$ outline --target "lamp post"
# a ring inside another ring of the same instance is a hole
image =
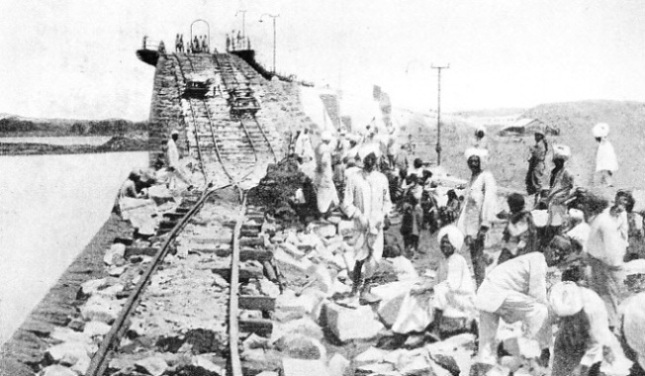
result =
[[[437,100],[438,98],[437,111],[437,140],[436,149],[438,161],[438,165],[442,164],[441,163],[441,151],[442,151],[440,142],[441,138],[441,73],[442,69],[449,69],[449,64],[443,66],[437,66],[433,65],[432,68],[437,69],[438,73],[438,95]]]
[[[247,11],[248,10],[238,10],[235,15],[237,18],[237,15],[241,13],[242,15],[242,37],[246,38],[245,29],[245,15]]]
[[[276,18],[280,16],[279,14],[271,14],[265,13],[260,16],[259,22],[263,22],[264,15],[272,18],[273,20],[273,67],[272,72],[275,76],[276,70]]]

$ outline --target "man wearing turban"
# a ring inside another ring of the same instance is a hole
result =
[[[321,141],[316,150],[316,158],[317,166],[316,166],[314,183],[316,188],[317,202],[318,211],[321,215],[327,213],[332,205],[338,204],[338,197],[333,179],[331,152],[330,144],[332,140],[332,134],[328,131],[324,131],[321,136]]]
[[[554,346],[554,358],[551,376],[588,375],[591,368],[597,368],[607,374],[617,375],[621,374],[627,375],[632,364],[625,356],[617,339],[609,329],[608,314],[601,298],[592,290],[579,286],[573,282],[559,282],[551,288],[549,296],[549,303],[551,310],[560,320]],[[642,332],[638,334],[642,337]]]
[[[486,265],[483,252],[486,234],[491,225],[492,221],[496,219],[496,212],[497,192],[495,179],[491,173],[481,167],[489,154],[485,149],[469,148],[465,154],[468,166],[473,173],[465,191],[464,206],[458,221],[457,226],[465,236],[465,243],[469,245],[475,278],[478,287],[484,279]]]
[[[609,129],[609,125],[605,123],[597,123],[592,130],[595,140],[599,143],[596,156],[596,164],[594,181],[597,185],[611,187],[613,186],[613,175],[618,169],[618,161],[613,147],[608,139]]]
[[[574,177],[565,167],[565,162],[569,159],[571,154],[568,146],[564,145],[554,145],[553,162],[555,166],[551,173],[550,182],[550,188],[546,199],[548,212],[547,229],[545,239],[542,239],[542,244],[548,244],[552,238],[556,235],[563,224],[567,212],[567,208],[565,202],[574,186]]]
[[[359,155],[363,162],[363,166],[361,170],[348,175],[341,208],[348,217],[354,220],[354,235],[350,241],[354,248],[356,260],[353,273],[353,294],[360,292],[362,303],[373,303],[379,300],[369,292],[370,280],[374,273],[382,256],[384,244],[384,224],[391,209],[391,205],[388,180],[384,175],[376,170],[377,158],[376,152],[370,146],[364,146],[359,151]]]

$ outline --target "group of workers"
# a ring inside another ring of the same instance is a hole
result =
[[[645,302],[645,292],[629,298],[624,283],[624,262],[643,257],[643,218],[633,211],[635,200],[629,191],[619,191],[612,204],[595,191],[577,186],[567,166],[572,151],[565,145],[547,143],[544,130],[536,130],[526,181],[527,193],[536,197],[527,207],[524,195],[516,193],[506,196],[510,213],[499,213],[496,180],[487,166],[489,155],[485,130],[479,128],[464,156],[471,174],[460,199],[453,190],[443,211],[450,214],[438,222],[438,243],[443,257],[436,278],[418,285],[408,293],[410,299],[417,299],[426,291],[433,290],[431,334],[441,338],[442,320],[454,319],[478,320],[478,361],[491,364],[497,362],[500,319],[509,324],[521,322],[524,337],[536,346],[535,361],[544,366],[552,364],[552,375],[623,374],[639,374],[645,364],[645,343],[641,332],[625,328],[645,328],[645,310],[637,304]],[[366,134],[356,135],[340,131],[335,139],[328,131],[321,132],[319,145],[313,149],[309,130],[303,130],[296,139],[294,151],[303,172],[311,175],[315,185],[318,211],[324,217],[335,204],[354,224],[354,232],[346,240],[354,249],[355,264],[352,275],[352,295],[363,305],[380,301],[369,288],[383,254],[384,232],[388,227],[397,199],[402,201],[398,207],[403,216],[401,233],[405,236],[415,234],[406,240],[406,246],[417,249],[419,228],[425,223],[421,199],[432,174],[425,173],[423,163],[417,163],[409,170],[406,144],[398,154],[389,138],[379,139],[376,131],[368,128]],[[599,143],[596,171],[599,185],[610,186],[618,166],[616,156],[608,139],[609,125],[602,123],[593,127],[593,135]],[[484,251],[490,229],[501,218],[506,219],[498,260],[491,260]],[[555,265],[563,272],[561,279],[548,289],[547,270]],[[413,316],[413,307],[400,314],[392,330],[405,332],[405,318]],[[554,169],[547,176],[545,160],[550,151]],[[463,246],[468,248],[474,279],[462,251]],[[553,344],[551,330],[558,321],[560,326]],[[402,169],[401,180],[393,186],[392,179]],[[549,348],[554,348],[553,360]]]
[[[246,37],[238,30],[237,33],[234,29],[230,34],[226,34],[226,51],[251,50],[251,45],[250,38]]]
[[[209,51],[208,39],[207,35],[194,36],[193,40],[189,41],[184,44],[183,34],[176,34],[175,45],[175,53],[184,53],[188,54],[195,53],[208,53]]]

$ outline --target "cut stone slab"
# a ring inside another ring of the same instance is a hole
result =
[[[91,295],[93,294],[101,288],[105,286],[109,283],[107,278],[102,278],[100,279],[96,279],[87,281],[81,284],[81,290],[82,294],[87,295]]]
[[[121,306],[117,301],[108,300],[105,298],[98,296],[93,296],[80,308],[81,315],[85,320],[92,321],[99,321],[111,324],[116,318],[120,312]]]
[[[69,328],[56,326],[52,332],[51,331],[50,337],[63,343],[68,342],[78,342],[88,344],[93,344],[91,337],[86,334],[82,332],[75,331]]]
[[[326,349],[318,340],[301,334],[287,334],[274,343],[275,348],[283,353],[287,358],[314,360],[326,359]]]
[[[57,365],[52,365],[42,369],[39,375],[44,376],[77,376],[77,373],[71,369],[67,367],[66,367],[56,364]]]
[[[168,367],[168,365],[165,360],[161,357],[157,356],[152,356],[135,362],[135,368],[137,371],[145,373],[154,376],[161,376],[165,372]]]
[[[126,246],[120,243],[114,243],[106,252],[103,259],[104,263],[108,265],[112,265],[119,259],[123,259],[125,254]]]
[[[299,319],[290,321],[285,323],[275,323],[271,339],[271,343],[275,342],[287,334],[296,333],[308,336],[320,340],[323,338],[323,331],[313,320],[308,317],[304,317]]]
[[[328,372],[330,376],[344,376],[348,369],[350,365],[350,361],[348,360],[340,354],[336,352],[330,359],[328,363]]]
[[[329,376],[327,369],[323,361],[317,360],[308,360],[287,358],[282,359],[283,376],[309,376],[313,375],[320,376]]]
[[[86,323],[84,328],[83,333],[91,338],[97,336],[103,336],[107,334],[110,330],[111,326],[103,322],[97,321],[91,321]]]
[[[47,349],[45,356],[49,363],[55,363],[63,365],[72,366],[77,363],[86,363],[89,365],[90,358],[87,352],[88,348],[87,344],[76,342],[66,342],[61,344],[55,345]]]
[[[375,347],[371,347],[365,351],[357,356],[353,359],[355,366],[357,366],[375,363],[379,363],[383,362],[385,358],[390,352],[385,350],[379,349]]]
[[[196,367],[200,367],[209,372],[215,373],[222,376],[226,374],[226,370],[223,368],[215,364],[203,356],[198,355],[192,358],[192,364],[196,366]]]
[[[356,309],[345,308],[333,303],[326,303],[325,310],[326,322],[331,331],[340,341],[345,342],[351,340],[366,340],[375,338],[384,327],[376,318],[372,310],[369,306],[361,306]]]

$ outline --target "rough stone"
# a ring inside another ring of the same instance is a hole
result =
[[[330,376],[344,376],[348,369],[350,365],[350,361],[338,353],[335,353],[330,359],[328,363],[328,372]]]
[[[292,291],[288,290],[284,294],[277,297],[276,300],[276,311],[287,312],[292,312],[294,317],[301,317],[308,316],[314,319],[317,319],[320,308],[324,295],[316,292],[313,290],[308,290],[303,294],[297,297],[295,295]]]
[[[296,333],[311,337],[320,340],[323,338],[323,331],[314,321],[307,317],[304,317],[297,320],[290,321],[283,324],[274,324],[273,332],[271,336],[271,342],[274,343],[286,334]]]
[[[401,356],[395,368],[400,371],[404,374],[428,374],[431,368],[430,363],[428,358],[422,354],[416,353],[418,354],[406,354]]]
[[[117,277],[124,273],[126,269],[126,267],[124,266],[113,266],[108,270],[108,274],[111,276],[113,276]]]
[[[268,347],[268,340],[265,338],[260,336],[253,333],[243,341],[243,345],[244,349],[263,349],[267,347]]]
[[[509,353],[514,356],[518,356],[523,357],[527,359],[535,358],[539,357],[541,352],[539,348],[539,344],[534,340],[523,337],[511,337],[513,338],[508,338],[503,341],[503,346],[505,350]]]
[[[312,263],[306,259],[298,260],[288,254],[283,250],[278,248],[274,251],[273,255],[276,266],[281,270],[287,275],[292,273],[297,274],[307,274],[307,270],[312,267]]]
[[[479,363],[474,363],[471,367],[469,376],[509,376],[511,371],[507,368],[499,365],[493,365],[485,363],[481,363],[477,362]]]
[[[124,286],[123,284],[116,284],[111,286],[97,291],[96,294],[97,295],[105,297],[112,298],[116,297],[119,293],[123,291],[125,287]]]
[[[226,374],[226,370],[223,368],[215,364],[203,356],[199,356],[192,357],[192,364],[197,367],[200,367],[209,372],[215,373],[222,376]]]
[[[264,278],[259,280],[260,290],[263,295],[271,297],[276,298],[280,296],[280,290],[278,285]]]
[[[374,364],[363,365],[356,368],[356,375],[369,375],[374,374],[379,375],[392,373],[394,370],[394,365],[387,363],[372,363]]]
[[[41,370],[40,375],[43,376],[77,376],[77,373],[71,369],[70,368],[59,365],[51,365]]]
[[[308,360],[287,358],[283,358],[282,361],[283,376],[308,376],[312,375],[321,376],[328,376],[327,369],[323,361],[317,360]]]
[[[107,334],[110,330],[111,326],[103,322],[97,321],[91,321],[86,323],[84,328],[83,333],[91,338],[98,336],[103,336]]]
[[[287,334],[274,343],[275,348],[280,351],[286,356],[290,358],[301,359],[324,359],[326,355],[326,351],[323,345],[316,339],[300,334]]]
[[[370,347],[365,351],[357,356],[353,360],[355,365],[358,366],[362,365],[375,363],[379,363],[383,362],[385,358],[390,352],[374,347]]]
[[[308,229],[317,235],[322,238],[330,238],[336,235],[337,231],[336,225],[328,223],[317,222],[313,222],[308,225]]]
[[[144,372],[147,374],[154,376],[161,376],[165,372],[168,367],[168,365],[165,360],[161,357],[157,356],[152,356],[135,362],[135,369],[140,372]]]
[[[93,296],[80,309],[82,317],[88,321],[101,321],[110,324],[115,320],[119,313],[121,306],[115,301],[110,301],[105,298],[98,296]]]
[[[87,296],[93,294],[101,288],[107,285],[109,281],[105,278],[100,278],[102,279],[96,279],[87,281],[81,284],[81,290],[82,294]]]
[[[88,344],[79,342],[64,342],[64,343],[52,346],[46,350],[45,357],[49,363],[54,363],[71,366],[78,362],[85,363],[86,361],[89,366]]]
[[[121,243],[114,243],[106,252],[103,259],[104,263],[108,265],[113,265],[119,259],[123,259],[125,252],[126,246]]]
[[[361,306],[356,309],[351,309],[345,308],[333,303],[329,303],[325,305],[326,323],[332,332],[340,341],[344,342],[355,339],[365,340],[375,338],[380,331],[384,328],[380,321],[376,320],[373,312],[369,306]]]

